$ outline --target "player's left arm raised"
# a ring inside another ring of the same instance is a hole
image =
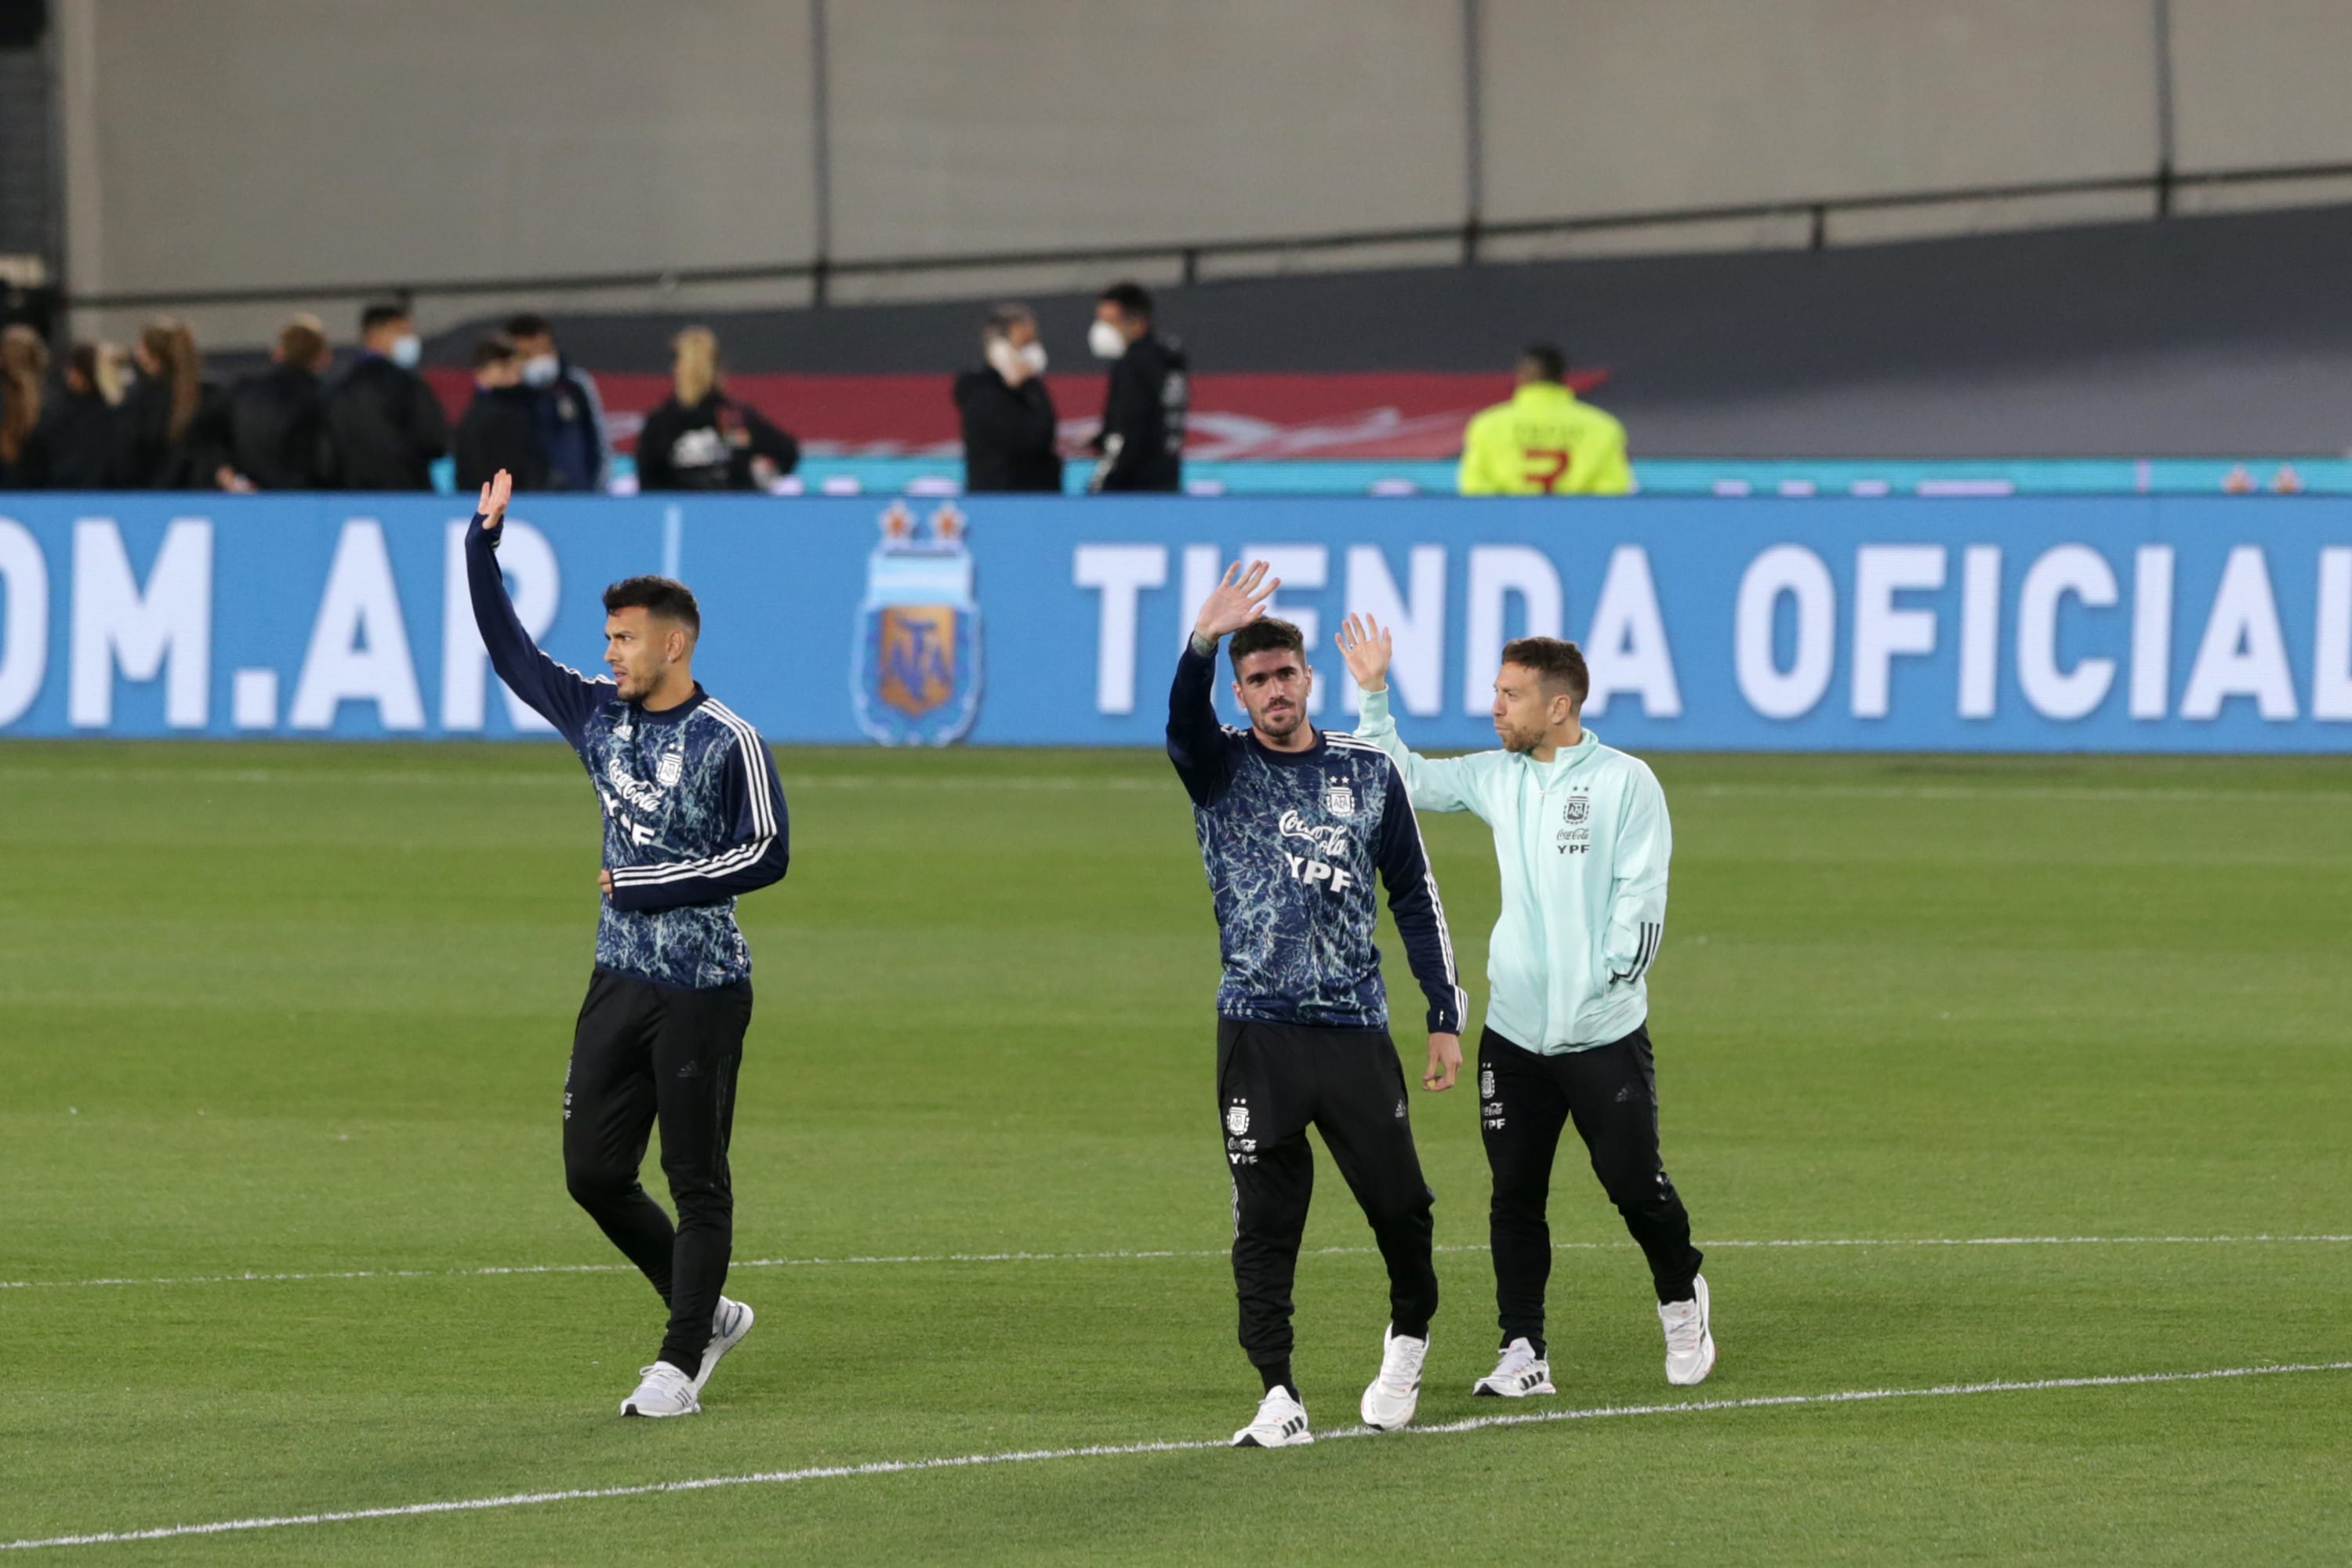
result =
[[[784,877],[789,864],[789,827],[784,797],[772,755],[755,736],[745,734],[730,752],[722,780],[721,814],[732,826],[728,842],[714,854],[692,859],[605,869],[599,885],[616,910],[646,911],[714,903],[772,884]]]
[[[1378,844],[1379,865],[1391,912],[1407,951],[1408,962],[1428,1001],[1429,1060],[1423,1081],[1424,1089],[1439,1092],[1454,1085],[1462,1062],[1459,1037],[1465,1021],[1468,996],[1461,987],[1442,902],[1402,773],[1391,764],[1385,770],[1388,781]]]

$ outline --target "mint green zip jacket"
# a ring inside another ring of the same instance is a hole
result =
[[[1517,1045],[1549,1055],[1612,1043],[1645,1022],[1647,1014],[1646,974],[1659,954],[1664,920],[1672,832],[1663,791],[1650,767],[1635,757],[1602,744],[1591,731],[1548,764],[1501,749],[1450,759],[1428,759],[1411,751],[1398,735],[1385,690],[1365,694],[1356,737],[1381,746],[1402,769],[1413,805],[1423,810],[1473,812],[1492,828],[1500,875],[1502,908],[1489,946],[1487,1026]]]

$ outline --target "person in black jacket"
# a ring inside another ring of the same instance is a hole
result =
[[[431,467],[448,448],[448,427],[439,399],[415,370],[422,348],[407,308],[392,302],[367,305],[361,317],[362,353],[355,364],[326,393],[325,425],[338,483],[346,489],[380,491],[432,489]]]
[[[731,399],[723,391],[715,336],[708,328],[693,327],[681,331],[674,342],[674,394],[646,416],[637,440],[637,468],[640,490],[761,490],[797,466],[799,448],[795,439],[749,405]]]
[[[74,344],[68,360],[61,394],[45,406],[36,438],[46,469],[39,482],[51,489],[90,490],[125,489],[131,479],[130,427],[123,407],[120,351],[110,345],[82,341]]]
[[[1150,295],[1135,282],[1121,282],[1103,291],[1088,337],[1089,349],[1097,357],[1113,361],[1100,429],[1092,445],[1099,458],[1088,488],[1093,491],[1179,491],[1181,488],[1181,457],[1189,410],[1189,360],[1174,342],[1154,334]]]
[[[231,465],[236,478],[226,488],[273,490],[320,489],[332,487],[331,453],[326,438],[321,378],[332,360],[327,340],[318,318],[305,314],[291,318],[278,333],[270,369],[242,379],[229,392]]]
[[[1046,362],[1033,314],[1025,306],[1007,303],[992,310],[982,325],[982,342],[987,367],[961,372],[954,384],[953,395],[961,416],[967,492],[1059,492],[1062,487],[1062,460],[1056,448],[1057,413],[1042,376]]]
[[[523,383],[521,357],[513,340],[501,332],[479,340],[472,353],[476,395],[458,422],[455,435],[456,484],[460,492],[481,488],[503,469],[510,474],[516,490],[542,490],[549,488],[549,465],[541,444],[536,417],[537,391]]]
[[[217,384],[203,378],[201,353],[187,324],[171,318],[157,318],[142,330],[131,353],[137,377],[123,404],[130,441],[130,471],[126,480],[132,488],[173,489],[234,488],[235,472],[229,468],[229,419],[226,395]]]

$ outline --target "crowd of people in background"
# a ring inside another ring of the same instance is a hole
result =
[[[424,491],[435,489],[434,468],[453,451],[453,432],[440,399],[419,371],[423,345],[407,305],[379,302],[362,310],[354,354],[340,371],[325,327],[314,315],[295,315],[279,328],[265,366],[224,386],[205,374],[203,356],[186,322],[161,318],[143,328],[127,356],[113,344],[80,341],[57,368],[46,342],[28,326],[10,326],[0,337],[0,489]],[[604,490],[611,483],[613,444],[593,379],[563,360],[545,316],[517,314],[475,351],[476,395],[454,431],[458,481],[508,466],[533,489]]]
[[[318,318],[298,314],[280,327],[266,366],[224,388],[210,378],[186,323],[162,318],[144,327],[127,354],[108,342],[77,342],[60,365],[31,328],[11,325],[0,338],[0,489],[422,491],[435,489],[436,467],[449,458],[461,494],[507,470],[519,491],[604,492],[612,488],[615,443],[594,378],[565,358],[546,316],[517,313],[472,346],[472,396],[452,426],[440,397],[419,372],[424,347],[408,306],[386,301],[362,310],[352,359],[342,368]],[[1457,485],[1463,494],[1621,494],[1633,486],[1622,426],[1571,392],[1565,355],[1540,342],[1521,353],[1513,399],[1481,413],[1466,428]],[[1180,344],[1157,330],[1150,293],[1124,281],[1099,295],[1086,343],[1110,369],[1086,489],[1092,492],[1178,492],[1190,410],[1190,363]],[[717,335],[691,326],[672,339],[672,393],[644,417],[635,449],[636,489],[648,491],[772,490],[799,466],[800,443],[762,411],[728,394]],[[981,323],[982,363],[953,381],[970,492],[1058,493],[1066,488],[1060,416],[1045,378],[1047,358],[1034,310],[1013,302],[992,308]]]

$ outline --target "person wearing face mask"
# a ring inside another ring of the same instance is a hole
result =
[[[326,425],[341,489],[374,491],[430,490],[432,464],[449,449],[448,424],[440,401],[415,369],[421,356],[421,342],[407,308],[397,303],[374,303],[363,309],[360,321],[362,353],[353,366],[330,388],[326,402]]]
[[[562,490],[608,491],[613,447],[604,405],[592,376],[565,361],[557,348],[550,321],[536,312],[522,312],[508,318],[503,331],[516,343],[522,384],[533,391],[541,447],[549,477],[547,488]]]
[[[961,416],[965,459],[965,489],[969,492],[1061,492],[1063,463],[1055,446],[1058,416],[1043,377],[1046,361],[1033,313],[1024,305],[1005,304],[993,309],[983,321],[982,338],[987,367],[962,372],[954,383],[953,396]]]
[[[1091,444],[1099,458],[1088,488],[1095,492],[1176,492],[1181,489],[1181,455],[1189,412],[1189,360],[1179,345],[1154,333],[1150,294],[1134,282],[1121,282],[1102,292],[1087,342],[1095,357],[1113,361],[1099,432]]]

